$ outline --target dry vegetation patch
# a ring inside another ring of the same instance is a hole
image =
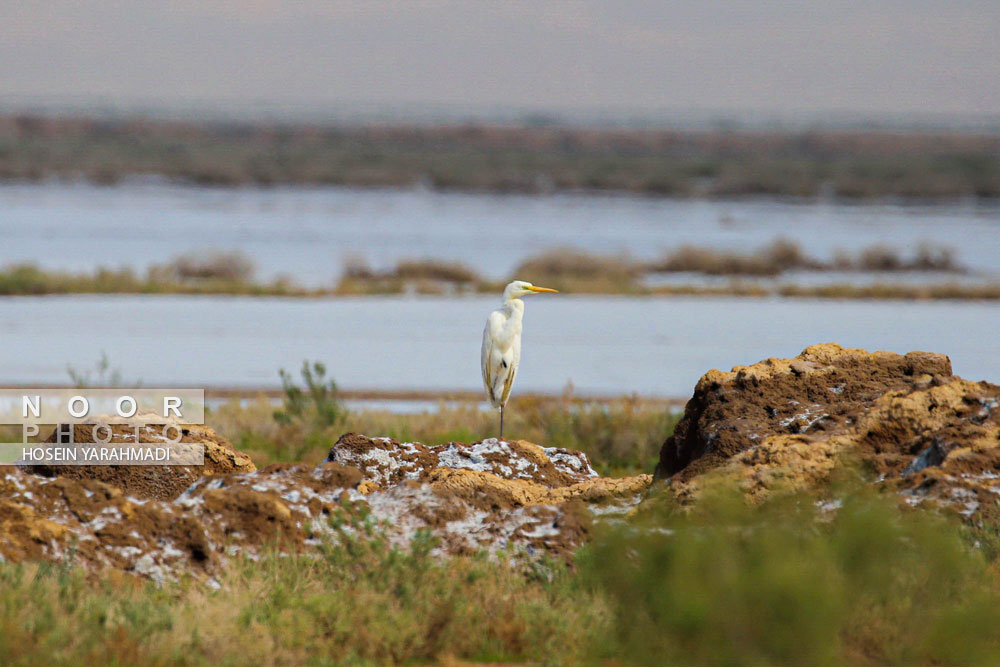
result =
[[[116,183],[131,176],[156,174],[178,182],[219,187],[255,184],[307,183],[364,186],[421,186],[477,191],[545,193],[555,190],[611,190],[655,195],[720,197],[758,195],[816,197],[825,193],[852,199],[899,197],[922,199],[1000,198],[1000,138],[994,135],[938,132],[826,131],[784,132],[724,130],[714,131],[477,124],[449,126],[320,126],[307,124],[218,122],[193,123],[136,119],[57,118],[23,115],[0,117],[0,178],[26,180],[80,176],[99,183]]]

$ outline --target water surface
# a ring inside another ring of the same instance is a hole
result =
[[[329,285],[340,275],[345,257],[362,256],[376,268],[388,268],[401,258],[437,258],[464,262],[488,278],[506,278],[526,256],[558,246],[574,246],[596,252],[624,252],[650,260],[681,244],[747,251],[784,236],[797,242],[811,255],[828,261],[838,248],[854,253],[873,244],[887,244],[911,256],[922,240],[954,247],[960,261],[979,273],[1000,274],[1000,207],[973,203],[935,206],[893,205],[798,204],[764,199],[729,201],[675,200],[625,196],[570,194],[539,196],[446,193],[420,190],[295,187],[214,189],[170,185],[154,181],[103,187],[84,183],[0,184],[0,264],[28,261],[53,269],[82,271],[104,266],[140,268],[197,249],[242,250],[255,261],[262,279],[285,273],[306,286]]]
[[[491,297],[439,298],[390,297],[335,299],[296,299],[164,296],[55,296],[0,299],[0,383],[67,383],[67,363],[82,369],[93,367],[103,351],[128,381],[154,385],[278,387],[278,368],[297,372],[304,359],[323,361],[343,388],[389,390],[480,390],[479,352],[483,322],[498,300]],[[522,364],[516,387],[521,391],[560,392],[569,382],[581,393],[619,394],[632,393],[685,398],[705,370],[755,362],[764,358],[794,356],[810,344],[835,341],[847,346],[896,351],[926,350],[950,354],[956,372],[971,380],[1000,381],[1000,302],[880,302],[759,298],[642,298],[545,295],[527,299]]]

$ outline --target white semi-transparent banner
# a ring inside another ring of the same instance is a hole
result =
[[[0,388],[0,424],[21,425],[19,441],[0,443],[0,465],[204,465],[204,445],[195,437],[191,437],[187,426],[203,424],[205,415],[204,391],[200,389],[102,388],[46,389]],[[42,432],[42,425],[58,425],[58,429]]]

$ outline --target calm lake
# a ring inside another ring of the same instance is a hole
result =
[[[7,184],[0,187],[0,265],[29,260],[49,268],[78,271],[104,266],[143,267],[195,249],[242,250],[254,260],[263,278],[284,272],[305,285],[331,284],[340,273],[344,256],[363,256],[378,268],[410,256],[461,260],[494,279],[508,275],[526,256],[558,245],[603,252],[620,251],[650,259],[681,243],[746,250],[785,236],[820,258],[885,242],[907,253],[924,240],[952,246],[961,262],[981,274],[996,274],[1000,247],[1000,208],[969,203],[944,206],[801,204],[763,200],[689,201],[594,195],[504,196],[407,190],[356,190],[337,188],[212,189],[174,186],[158,182],[133,182],[108,188],[79,183]],[[91,369],[104,351],[128,382],[206,386],[278,386],[280,367],[296,372],[304,359],[324,361],[341,386],[351,389],[479,389],[479,349],[482,324],[499,297],[429,298],[404,297],[310,300],[198,297],[81,296],[1,299],[0,383],[66,383],[68,366]],[[792,356],[814,342],[836,341],[844,345],[904,352],[918,348],[951,354],[957,372],[971,379],[1000,380],[1000,303],[845,302],[771,299],[578,297],[563,294],[529,299],[519,390],[558,392],[571,381],[578,392],[685,397],[705,370],[755,362],[767,356]]]
[[[0,384],[68,383],[67,364],[91,370],[104,351],[128,384],[140,381],[147,386],[278,386],[280,367],[296,372],[304,359],[324,361],[341,387],[352,389],[480,389],[479,351],[483,322],[499,299],[491,297],[438,298],[394,297],[310,300],[296,299],[157,296],[61,296],[4,298],[0,310]],[[835,341],[847,346],[897,351],[928,350],[950,354],[955,371],[968,379],[1000,381],[1000,303],[819,301],[781,299],[582,297],[547,294],[527,299],[522,363],[516,389],[558,393],[570,381],[579,393],[629,393],[686,398],[702,373],[713,367],[726,369],[772,356],[793,356],[812,343]]]
[[[762,199],[731,201],[672,200],[623,196],[571,194],[533,196],[445,193],[434,191],[290,187],[217,189],[176,186],[154,181],[103,187],[80,183],[9,184],[0,186],[0,264],[29,261],[49,268],[75,271],[124,266],[140,269],[195,249],[242,250],[254,260],[262,279],[283,273],[309,286],[330,285],[339,277],[345,257],[363,257],[376,268],[388,268],[401,258],[434,258],[464,262],[488,278],[506,278],[526,256],[558,246],[574,246],[597,252],[625,252],[650,260],[681,244],[747,251],[780,237],[792,239],[817,258],[829,259],[837,249],[854,252],[874,244],[887,244],[910,255],[923,240],[953,247],[959,261],[974,271],[1000,276],[1000,207],[973,203],[937,206],[893,205],[798,204]]]

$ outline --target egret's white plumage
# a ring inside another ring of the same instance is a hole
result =
[[[487,319],[483,337],[481,356],[481,366],[485,389],[491,406],[500,410],[500,437],[503,437],[503,411],[509,396],[516,375],[520,360],[522,324],[524,304],[520,297],[539,292],[556,292],[557,290],[535,286],[526,281],[512,281],[504,290],[501,307],[493,311]]]

